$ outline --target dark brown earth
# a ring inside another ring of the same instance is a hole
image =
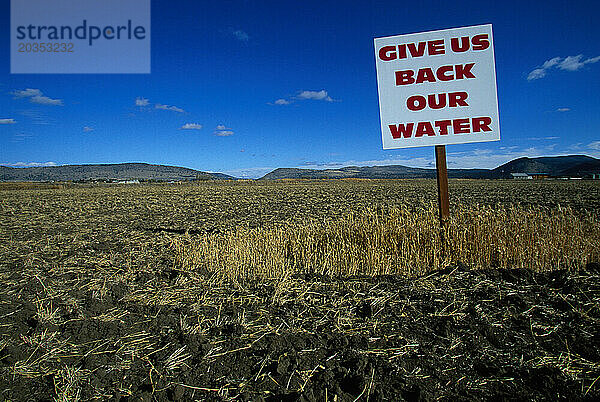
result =
[[[395,276],[337,278],[307,275],[271,281],[219,284],[199,272],[181,272],[174,261],[173,240],[222,232],[243,225],[258,227],[277,222],[318,218],[333,219],[366,206],[386,208],[408,204],[417,208],[435,200],[435,181],[341,182],[204,184],[184,186],[86,187],[0,190],[0,400],[24,401],[125,400],[273,400],[347,401],[362,400],[600,400],[600,267],[596,262],[573,272],[559,270],[539,273],[523,270],[472,269],[461,264],[416,279]],[[548,208],[569,207],[579,211],[597,211],[600,206],[600,185],[589,181],[524,183],[450,180],[452,205],[541,205]]]
[[[470,400],[509,399],[532,400],[599,400],[600,388],[594,381],[600,376],[600,264],[592,264],[577,274],[558,271],[537,274],[526,270],[471,270],[462,266],[413,280],[396,277],[360,278],[296,277],[292,286],[277,296],[274,284],[259,283],[227,292],[223,289],[207,290],[213,305],[143,307],[122,297],[128,293],[127,284],[113,285],[102,301],[83,295],[78,318],[60,317],[63,323],[57,326],[39,321],[31,299],[43,292],[42,284],[34,279],[17,290],[18,301],[7,299],[4,292],[0,307],[4,328],[11,328],[10,341],[1,350],[0,394],[3,400],[52,400],[66,380],[56,370],[67,363],[79,371],[80,400],[105,397],[114,400],[318,400]],[[6,375],[16,363],[29,357],[31,363],[44,354],[47,374],[33,378]],[[166,286],[181,280],[179,273],[166,271],[163,278],[141,275],[135,280],[147,284],[159,280]],[[57,333],[50,345],[34,349],[26,339]],[[128,313],[111,321],[97,317],[114,308]],[[206,322],[192,332],[190,316]],[[179,350],[179,359],[171,358]]]

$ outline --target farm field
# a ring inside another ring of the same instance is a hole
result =
[[[478,399],[503,398],[569,400],[596,400],[600,398],[600,181],[502,181],[450,180],[451,222],[444,232],[437,227],[435,180],[339,180],[335,181],[207,182],[168,185],[38,186],[0,183],[0,400],[299,400],[314,401]]]

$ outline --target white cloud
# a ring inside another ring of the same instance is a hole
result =
[[[287,99],[283,98],[278,99],[272,104],[277,105],[288,105],[294,102],[294,100],[314,100],[330,102],[334,102],[335,100],[329,96],[328,91],[324,90],[317,91],[307,90],[299,91],[297,95]]]
[[[582,54],[574,56],[568,56],[564,58],[559,57],[555,57],[544,62],[541,67],[539,67],[533,70],[528,74],[527,79],[529,81],[540,79],[546,76],[548,71],[549,70],[554,67],[566,71],[577,71],[584,67],[587,64],[592,64],[600,61],[600,56],[584,59]]]
[[[33,89],[27,88],[29,89],[21,90],[17,90],[12,93],[14,96],[20,98],[38,96],[42,96],[42,92],[38,89]]]
[[[184,110],[178,107],[174,106],[160,104],[156,104],[155,107],[157,109],[174,111],[177,112],[182,113],[186,112]]]
[[[333,99],[329,96],[327,91],[326,90],[316,91],[310,91],[304,90],[306,91],[302,91],[297,95],[297,99],[306,100],[306,99],[317,100],[322,100],[330,102],[333,102]]]
[[[529,81],[538,79],[542,78],[546,76],[546,70],[542,68],[537,68],[530,72],[527,78]]]
[[[158,103],[154,103],[154,109],[172,111],[180,113],[185,113],[185,110],[181,108],[176,106]],[[137,97],[135,101],[135,105],[138,107],[143,108],[151,105],[149,99],[142,97]]]
[[[529,137],[525,139],[528,140],[533,140],[537,141],[542,140],[555,140],[560,138],[556,136],[549,136],[547,137]]]
[[[570,152],[584,152],[586,148],[583,143],[575,143],[568,146],[567,149]]]
[[[185,130],[198,130],[202,129],[203,126],[201,124],[193,123],[187,123],[180,127],[180,129]]]
[[[217,131],[214,133],[218,136],[222,136],[222,137],[226,136],[230,136],[234,135],[234,131],[230,130],[219,130],[221,131]]]
[[[583,65],[596,63],[600,61],[600,56],[583,60],[582,61],[583,55],[578,55],[576,56],[570,56],[565,58],[558,66],[559,69],[570,71],[577,71],[585,66]]]
[[[54,162],[18,162],[14,163],[0,163],[0,165],[4,166],[13,167],[17,167],[21,168],[28,167],[43,167],[56,166],[58,165]]]
[[[232,30],[232,35],[237,39],[241,41],[246,42],[249,40],[249,35],[245,32],[241,30],[234,30],[233,32]]]
[[[46,105],[59,105],[57,106],[63,105],[63,101],[60,99],[53,99],[49,97],[43,95],[42,91],[38,89],[33,89],[29,88],[24,90],[17,90],[11,93],[17,98],[28,98],[31,103],[41,104]]]
[[[543,63],[542,68],[543,69],[548,69],[560,63],[561,59],[560,57],[555,57]]]
[[[567,57],[558,64],[558,68],[569,71],[576,71],[584,66],[584,63],[580,62],[583,56],[582,55],[578,55],[576,56],[569,56]]]
[[[46,96],[34,96],[30,98],[30,102],[33,103],[47,105],[63,105],[63,104],[62,100],[58,99],[53,99]]]
[[[135,105],[139,107],[149,106],[149,100],[145,98],[141,97],[137,97],[135,101]]]
[[[218,124],[216,128],[214,134],[222,137],[231,136],[235,134],[233,130],[222,124]]]
[[[15,124],[16,122],[17,121],[12,118],[2,118],[4,119],[0,119],[0,125],[2,125]]]
[[[93,128],[88,126],[84,126],[83,128],[83,132],[90,132],[95,130]]]
[[[580,143],[575,143],[565,147],[569,154],[573,154],[574,153],[578,154],[582,154],[594,157],[600,159],[600,141],[594,141],[588,144]]]
[[[591,64],[596,63],[600,61],[600,56],[595,56],[597,57],[590,58],[584,61],[583,63],[586,64]]]
[[[135,105],[139,107],[144,107],[149,105],[149,100],[145,98],[141,97],[137,97],[135,101]]]
[[[570,108],[564,107],[560,107],[562,108],[557,108],[556,111],[559,112],[567,112],[571,110]]]

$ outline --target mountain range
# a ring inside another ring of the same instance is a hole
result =
[[[83,181],[106,180],[117,181],[132,180],[177,181],[202,180],[230,180],[235,178],[226,174],[205,172],[187,168],[143,163],[124,163],[122,164],[98,164],[19,168],[0,166],[0,181]],[[448,169],[449,178],[498,179],[512,178],[511,173],[545,173],[552,177],[585,177],[600,173],[600,159],[582,155],[572,155],[568,156],[529,158],[525,157],[513,160],[494,169]],[[386,179],[435,178],[436,169],[413,168],[400,165],[389,166],[345,167],[337,169],[326,169],[322,170],[294,168],[277,168],[258,180],[298,179],[328,179],[351,178]]]
[[[158,165],[143,163],[125,163],[121,164],[106,164],[72,165],[41,167],[17,168],[0,166],[0,181],[82,181],[105,180],[121,181],[126,180],[147,180],[166,181],[234,179],[234,177],[219,173],[209,173],[181,167]]]
[[[525,157],[513,160],[494,169],[448,169],[448,178],[493,179],[499,179],[512,178],[511,173],[545,173],[553,177],[585,177],[594,173],[600,173],[600,160],[592,157],[580,155],[572,155],[569,156],[530,158]],[[327,169],[323,170],[292,168],[279,168],[262,177],[261,180],[291,179],[328,179],[351,178],[386,179],[421,178],[436,178],[436,169],[413,168],[400,165],[390,165],[388,166],[381,166],[361,167],[353,166],[336,169]]]

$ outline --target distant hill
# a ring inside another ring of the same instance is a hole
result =
[[[495,176],[502,178],[510,177],[510,173],[547,173],[551,176],[558,177],[583,177],[592,173],[600,173],[600,160],[592,157],[581,155],[571,155],[569,156],[531,158],[525,157],[513,160],[492,170]]]
[[[183,180],[212,180],[233,179],[233,177],[219,173],[209,173],[181,167],[148,164],[144,163],[125,163],[121,164],[106,164],[72,165],[45,167],[15,168],[0,166],[0,181],[70,181],[93,180],[155,180],[160,181]]]
[[[360,167],[353,166],[336,169],[327,169],[323,170],[292,168],[280,168],[273,171],[262,177],[260,180],[295,179],[328,179],[351,178],[382,179],[434,178],[436,177],[436,173],[435,169],[414,168],[398,165],[384,166]],[[449,177],[456,178],[491,178],[491,170],[481,169],[448,169]]]
[[[588,156],[575,155],[569,156],[530,158],[520,158],[509,162],[494,169],[448,169],[448,177],[453,178],[492,179],[511,178],[510,173],[546,173],[554,177],[584,177],[591,174],[600,172],[600,160]],[[385,166],[359,167],[354,166],[335,169],[327,169],[323,170],[292,168],[279,168],[263,176],[260,180],[295,179],[327,179],[350,178],[387,179],[423,178],[433,178],[437,175],[435,169],[412,168],[400,165]]]
[[[0,181],[75,181],[108,180],[154,180],[158,181],[203,180],[224,180],[236,178],[220,173],[210,173],[182,167],[158,165],[143,163],[124,163],[122,164],[102,164],[72,165],[45,167],[16,168],[0,166]],[[546,173],[554,177],[585,177],[595,173],[600,173],[600,160],[592,157],[579,155],[557,157],[523,158],[516,159],[493,169],[448,169],[449,178],[494,179],[511,178],[510,173]],[[435,169],[413,168],[400,165],[360,167],[355,166],[323,170],[292,168],[279,168],[263,176],[260,180],[295,179],[336,179],[345,178],[390,179],[435,178],[436,174]]]

